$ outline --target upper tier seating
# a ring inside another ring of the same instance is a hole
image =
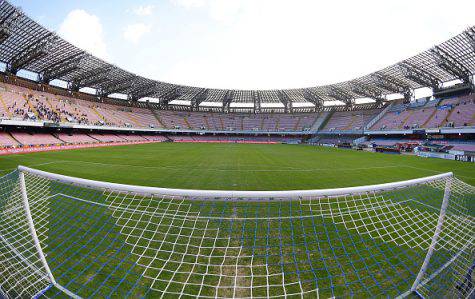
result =
[[[271,131],[301,131],[310,129],[314,122],[316,121],[317,115],[313,114],[307,114],[299,113],[290,115],[286,114],[236,114],[232,113],[228,114],[216,113],[192,112],[160,111],[158,113],[162,122],[167,128],[176,129],[196,129],[225,130],[229,131],[238,130]]]
[[[102,103],[91,102],[64,96],[58,96],[48,93],[36,91],[29,89],[8,84],[2,84],[0,87],[0,117],[27,120],[40,120],[58,122],[66,122],[93,125],[128,126],[133,127],[162,127],[149,109],[111,105]]]
[[[0,86],[3,89],[0,89],[0,105],[1,117],[6,118],[17,119],[24,120],[35,119],[35,116],[32,110],[28,104],[26,100],[26,96],[25,92],[27,89],[20,87],[12,85],[8,85],[6,86]]]
[[[39,120],[60,123],[73,123],[89,125],[147,128],[190,129],[196,130],[200,129],[234,131],[238,130],[255,131],[307,131],[316,123],[318,117],[317,113],[276,114],[270,113],[256,114],[172,111],[166,110],[153,111],[148,108],[132,107],[95,102],[64,96],[58,96],[50,93],[35,91],[27,88],[1,83],[0,88],[0,118],[34,121]],[[411,104],[397,103],[393,104],[387,113],[373,125],[372,129],[380,130],[399,129],[471,126],[475,125],[475,99],[474,95],[440,100],[422,100]],[[353,111],[338,111],[333,114],[322,130],[328,131],[349,130],[361,130],[375,117],[380,113],[380,109]]]
[[[323,130],[331,131],[338,130],[363,130],[364,126],[380,113],[381,109],[370,109],[372,110],[348,111],[339,111],[334,113],[329,120],[325,126]]]
[[[475,126],[475,97],[464,97],[457,103],[448,117],[448,122],[453,124],[454,127],[471,126]]]
[[[420,128],[456,127],[469,126],[475,126],[475,95],[469,96],[458,97],[441,100],[436,100],[430,101],[424,106],[417,106],[417,108],[411,108],[407,105],[396,104],[377,122],[371,128],[377,130],[403,129]]]
[[[60,123],[75,123],[89,125],[99,125],[144,128],[195,129],[224,130],[300,131],[310,129],[316,120],[317,115],[300,113],[291,115],[283,114],[229,114],[198,112],[156,111],[159,120],[150,109],[115,105],[87,101],[70,97],[50,94],[8,84],[0,84],[0,118],[14,118],[24,120],[39,120]]]

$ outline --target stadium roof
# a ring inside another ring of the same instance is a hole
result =
[[[329,85],[295,89],[269,90],[233,90],[213,89],[180,85],[149,79],[120,68],[94,56],[66,41],[33,20],[7,1],[1,1],[0,6],[0,60],[7,65],[7,71],[15,74],[21,69],[37,73],[40,81],[46,84],[55,79],[66,81],[70,89],[75,90],[85,87],[95,88],[99,97],[117,93],[126,94],[129,99],[157,98],[163,105],[176,100],[189,101],[191,108],[197,108],[203,102],[220,104],[225,111],[232,103],[253,105],[254,109],[258,109],[263,104],[282,104],[286,111],[290,111],[295,103],[321,106],[326,102],[338,101],[350,105],[358,98],[370,98],[376,101],[384,101],[386,95],[398,93],[410,98],[412,90],[423,87],[439,88],[442,83],[459,79],[468,83],[475,72],[475,26],[469,28],[458,35],[422,53],[373,73],[352,80]]]

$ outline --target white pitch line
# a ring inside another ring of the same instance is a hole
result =
[[[88,161],[72,160],[60,160],[52,163],[66,162],[67,163],[82,163],[99,165],[103,166],[122,167],[132,167],[148,169],[162,169],[183,170],[187,171],[192,170],[204,170],[230,172],[232,171],[237,172],[304,172],[327,171],[344,171],[361,170],[380,169],[391,168],[395,168],[402,167],[399,165],[377,166],[373,167],[349,168],[325,168],[303,169],[296,168],[286,169],[230,169],[208,168],[177,167],[169,166],[148,166],[125,164],[117,164],[97,162]]]

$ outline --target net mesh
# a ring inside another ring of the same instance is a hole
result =
[[[294,196],[290,198],[195,197],[148,194],[95,187],[55,180],[42,175],[25,172],[26,191],[34,224],[40,244],[57,285],[49,280],[31,238],[20,191],[19,174],[17,170],[0,179],[0,297],[65,297],[58,285],[83,298],[115,297],[289,298],[407,296],[413,291],[422,296],[470,297],[474,290],[475,188],[453,177],[447,177],[394,189],[379,191],[368,189],[363,192],[331,196]],[[449,179],[450,189],[446,209],[443,204]],[[423,270],[422,265],[428,259],[428,265]]]

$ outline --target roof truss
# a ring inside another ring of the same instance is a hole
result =
[[[181,96],[181,92],[179,88],[177,87],[172,87],[162,95],[159,98],[159,103],[161,107],[166,107],[170,104],[169,103],[177,99]]]
[[[435,46],[431,51],[435,58],[439,67],[456,77],[464,82],[469,82],[471,74],[469,70],[461,63],[440,46]]]
[[[154,96],[157,92],[157,87],[158,83],[152,81],[144,84],[135,84],[129,96],[130,99],[136,101],[140,99],[141,98]]]
[[[402,62],[398,65],[400,65],[406,78],[421,85],[421,86],[425,86],[430,87],[434,89],[438,89],[442,84],[441,80],[437,77],[428,72],[425,72],[417,67],[408,62]]]
[[[256,91],[253,91],[252,93],[252,97],[254,108],[254,112],[255,112],[259,113],[261,110],[261,101],[262,101],[260,93]]]
[[[101,96],[106,96],[111,94],[124,92],[130,89],[134,86],[134,82],[137,78],[137,76],[133,75],[129,75],[129,76],[112,81],[107,81],[103,84],[101,86],[100,92]]]
[[[1,44],[6,40],[9,38],[12,33],[13,28],[17,25],[19,19],[22,14],[22,12],[17,9],[13,9],[4,16],[0,21],[0,44]]]
[[[287,114],[287,112],[292,112],[292,101],[288,94],[284,91],[278,91],[277,94],[279,99],[284,106],[284,110]]]
[[[473,27],[466,30],[465,33],[468,38],[474,52],[475,52],[475,27]]]
[[[312,103],[314,104],[316,109],[323,106],[324,104],[324,100],[321,96],[314,92],[310,89],[304,89],[303,91],[302,89],[303,96],[307,101]]]
[[[49,49],[54,41],[57,37],[51,33],[46,36],[39,39],[31,43],[24,49],[12,58],[8,64],[8,71],[15,74],[22,68],[26,68],[30,63],[47,55]]]
[[[206,101],[209,90],[207,89],[200,89],[191,99],[191,105],[192,109],[197,110],[198,110],[199,105],[203,102]]]
[[[471,27],[460,34],[438,45],[434,48],[420,53],[400,63],[389,66],[377,72],[352,80],[325,86],[316,86],[307,88],[278,90],[223,90],[192,87],[151,80],[131,73],[87,53],[59,37],[30,18],[6,0],[0,0],[0,61],[7,64],[7,70],[14,73],[21,69],[37,73],[42,83],[55,79],[64,80],[74,91],[84,87],[90,87],[98,90],[105,95],[118,92],[126,94],[129,99],[138,99],[142,97],[157,97],[164,106],[176,99],[190,100],[190,105],[196,108],[203,101],[222,102],[223,109],[229,109],[231,103],[242,104],[253,104],[256,112],[260,111],[263,104],[282,103],[288,112],[292,111],[293,103],[312,102],[316,107],[325,102],[338,100],[350,105],[357,97],[367,97],[382,101],[386,95],[393,93],[401,93],[409,100],[413,89],[427,86],[432,87],[457,79],[469,81],[475,72],[475,27]]]
[[[234,93],[234,91],[233,90],[229,90],[227,91],[226,91],[225,95],[222,101],[222,111],[229,111],[231,102],[233,101]]]
[[[344,103],[345,105],[350,106],[354,104],[354,98],[349,94],[345,91],[337,87],[333,86],[332,85],[329,89],[328,95],[333,98]]]
[[[403,95],[406,100],[410,100],[412,96],[412,88],[399,80],[399,79],[380,73],[375,73],[371,75],[374,80],[375,80],[376,86],[380,87],[392,93],[396,93],[403,94]]]
[[[382,93],[379,89],[366,85],[361,84],[357,82],[353,82],[351,85],[351,91],[363,97],[365,97],[373,99],[378,102],[381,102],[386,101]]]
[[[78,69],[81,62],[87,54],[80,52],[67,57],[51,66],[43,70],[40,74],[40,81],[44,83],[48,83],[52,80],[63,77],[63,76],[68,74]]]
[[[108,81],[108,74],[112,68],[110,65],[105,67],[101,67],[87,71],[82,73],[78,76],[73,79],[70,83],[70,88],[73,90],[78,90],[83,87],[87,87],[92,86],[103,83]]]

